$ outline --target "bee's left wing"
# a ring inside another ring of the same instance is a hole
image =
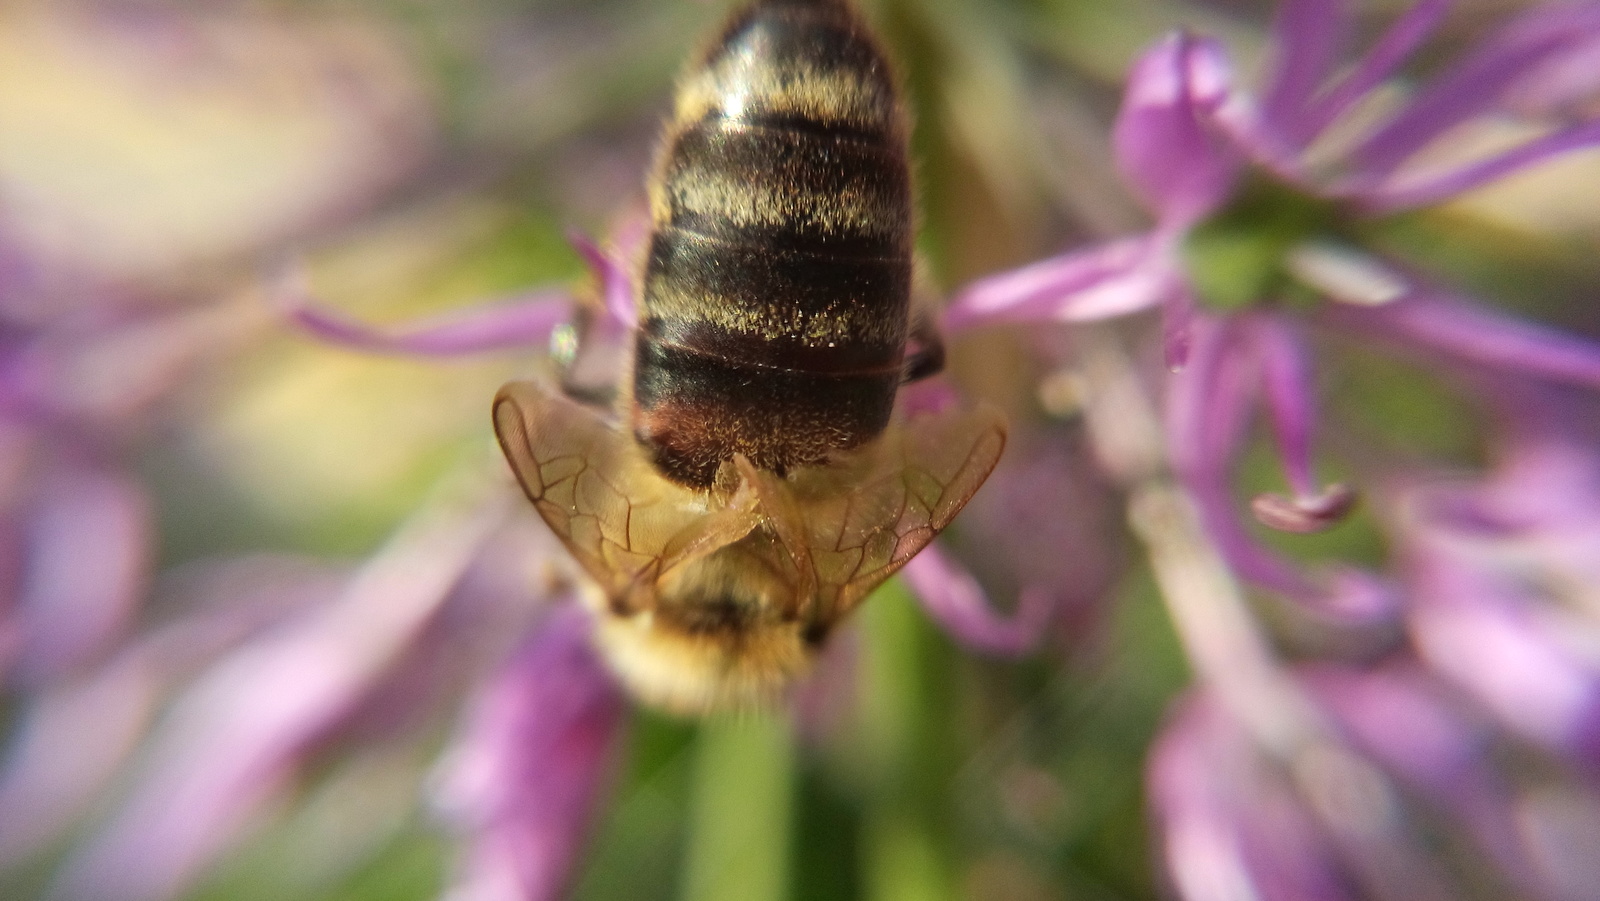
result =
[[[804,534],[808,557],[817,581],[818,620],[830,624],[845,615],[879,585],[893,575],[944,529],[986,480],[1002,453],[1006,435],[1005,418],[992,405],[970,410],[955,410],[917,417],[886,430],[882,439],[860,452],[844,456],[836,465],[798,471],[787,481],[792,513]]]
[[[625,599],[644,604],[652,603],[654,586],[664,572],[740,539],[760,523],[753,493],[738,493],[727,504],[713,503],[707,495],[679,486],[658,475],[633,445],[630,437],[592,410],[530,382],[506,384],[494,400],[493,415],[496,434],[516,477],[538,512],[580,564],[614,601]]]

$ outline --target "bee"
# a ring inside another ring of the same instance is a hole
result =
[[[735,13],[680,82],[649,187],[652,230],[641,267],[640,318],[615,420],[535,383],[510,383],[496,396],[492,414],[498,439],[526,495],[595,584],[589,600],[599,617],[595,640],[621,680],[644,702],[685,713],[770,704],[807,669],[836,625],[939,533],[982,485],[1004,449],[1005,421],[990,407],[894,419],[897,388],[942,367],[942,350],[926,316],[912,315],[913,215],[907,120],[888,61],[849,0],[758,0]]]

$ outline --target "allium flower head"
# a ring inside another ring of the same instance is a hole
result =
[[[1380,581],[1345,569],[1310,574],[1255,542],[1232,508],[1228,477],[1255,407],[1265,409],[1288,491],[1255,497],[1252,511],[1263,526],[1291,532],[1317,531],[1341,520],[1356,500],[1350,486],[1320,484],[1313,465],[1317,415],[1307,328],[1330,328],[1389,343],[1408,356],[1435,355],[1490,369],[1591,386],[1600,385],[1600,355],[1590,343],[1494,312],[1416,275],[1402,263],[1363,246],[1364,229],[1387,216],[1427,207],[1570,150],[1600,143],[1600,121],[1567,118],[1576,99],[1600,87],[1571,73],[1596,51],[1600,7],[1583,4],[1537,6],[1500,27],[1374,120],[1372,109],[1388,96],[1402,67],[1441,22],[1449,4],[1425,0],[1407,9],[1361,56],[1344,59],[1352,12],[1348,3],[1287,0],[1273,24],[1266,83],[1255,93],[1241,85],[1229,55],[1217,41],[1183,32],[1164,39],[1134,64],[1112,136],[1116,160],[1129,187],[1156,220],[1152,229],[976,281],[957,296],[945,317],[952,329],[1019,321],[1081,322],[1156,308],[1163,312],[1166,359],[1174,369],[1166,410],[1172,461],[1232,566],[1246,579],[1333,616],[1366,619],[1392,617],[1396,598]],[[1467,128],[1491,121],[1519,121],[1543,131],[1495,153],[1448,165],[1431,161]]]

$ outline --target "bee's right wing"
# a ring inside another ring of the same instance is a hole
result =
[[[1006,429],[1003,415],[991,405],[921,416],[891,427],[881,440],[857,455],[845,455],[837,465],[799,471],[787,483],[799,519],[803,522],[818,587],[818,618],[831,625],[902,567],[944,529],[981,486],[998,461],[1005,443]]]
[[[494,400],[493,417],[497,438],[520,484],[538,512],[588,574],[614,599],[647,597],[664,571],[740,539],[760,523],[753,495],[743,491],[725,506],[660,476],[624,433],[591,409],[529,382],[504,385]]]

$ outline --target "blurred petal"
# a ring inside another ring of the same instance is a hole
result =
[[[1219,103],[1231,87],[1232,71],[1220,55],[1211,60],[1218,68],[1207,72],[1208,78],[1200,79],[1191,62],[1203,42],[1182,33],[1168,36],[1135,62],[1112,133],[1116,161],[1126,181],[1166,230],[1184,229],[1214,211],[1225,199],[1237,173],[1239,161],[1204,128],[1199,110]]]
[[[1326,321],[1346,330],[1405,347],[1437,352],[1497,371],[1510,371],[1553,381],[1600,389],[1600,344],[1565,332],[1507,315],[1458,297],[1418,286],[1408,298],[1378,306],[1357,308],[1342,304],[1326,304],[1320,312]]]
[[[1269,313],[1249,317],[1248,324],[1262,370],[1264,395],[1280,457],[1289,485],[1298,496],[1311,497],[1319,491],[1312,464],[1312,441],[1316,420],[1316,413],[1310,369],[1303,340],[1283,317]]]
[[[453,901],[556,901],[564,895],[621,737],[628,705],[617,683],[597,657],[590,644],[591,618],[573,602],[561,605],[477,698],[467,723],[439,768],[436,801],[442,812],[467,837],[467,853],[445,897]]]
[[[80,329],[62,326],[45,334],[35,347],[39,368],[33,390],[38,408],[84,419],[125,420],[142,414],[194,373],[203,360],[223,357],[268,320],[255,306],[221,301],[190,310]]]
[[[1374,180],[1385,177],[1416,153],[1457,125],[1496,109],[1527,77],[1539,78],[1548,62],[1571,52],[1574,47],[1590,44],[1600,27],[1600,7],[1589,4],[1550,4],[1532,9],[1495,32],[1423,88],[1391,122],[1374,132],[1355,153],[1359,172]]]
[[[1289,140],[1302,145],[1313,135],[1304,116],[1311,102],[1332,73],[1349,32],[1349,13],[1346,0],[1285,0],[1279,3],[1272,23],[1269,41],[1271,60],[1263,106],[1265,115],[1280,126]]]
[[[142,594],[151,547],[149,500],[140,486],[120,474],[79,463],[61,461],[41,479],[40,493],[31,504],[25,529],[22,580],[18,604],[23,630],[17,673],[24,682],[39,685],[83,666],[120,638]]]
[[[601,286],[604,306],[614,324],[628,329],[634,328],[638,321],[633,280],[627,265],[606,252],[585,235],[574,233],[568,236],[570,242],[584,258]]]
[[[505,514],[499,500],[471,511],[435,511],[417,517],[356,575],[338,599],[295,619],[275,633],[240,648],[207,671],[171,708],[150,745],[129,798],[115,816],[68,864],[49,896],[60,901],[159,901],[181,892],[230,844],[260,806],[281,788],[311,743],[334,726],[405,653]]]
[[[1321,486],[1313,471],[1312,442],[1316,419],[1314,387],[1303,341],[1285,317],[1265,313],[1250,316],[1246,321],[1261,367],[1265,402],[1280,458],[1292,495],[1262,494],[1251,500],[1256,519],[1271,528],[1298,533],[1318,532],[1339,523],[1355,505],[1355,493],[1343,485]]]
[[[1391,76],[1438,27],[1453,4],[1453,0],[1418,0],[1403,11],[1365,55],[1355,65],[1353,69],[1319,97],[1310,98],[1310,110],[1303,115],[1308,134],[1318,133]]]
[[[1210,39],[1194,39],[1185,59],[1194,112],[1230,155],[1252,163],[1286,183],[1310,194],[1324,193],[1302,163],[1300,147],[1280,126],[1263,112],[1253,97],[1235,85],[1233,67],[1220,43]],[[1186,165],[1182,160],[1172,160],[1171,165]]]
[[[1427,678],[1421,670],[1407,666],[1361,671],[1325,665],[1303,671],[1306,683],[1332,712],[1358,745],[1398,779],[1467,828],[1482,850],[1530,897],[1546,896],[1548,892],[1515,829],[1516,800],[1507,784],[1494,769],[1489,734],[1482,724],[1469,720],[1458,706],[1449,702],[1441,684]]]
[[[1171,291],[1162,310],[1162,334],[1163,356],[1168,369],[1176,372],[1187,364],[1192,343],[1192,328],[1198,305],[1193,291],[1186,285],[1178,285]]]
[[[1421,655],[1440,672],[1465,687],[1513,729],[1541,745],[1594,766],[1600,763],[1600,668],[1568,646],[1562,631],[1536,613],[1538,605],[1514,573],[1496,572],[1426,545],[1426,538],[1412,542],[1409,564],[1416,600],[1410,615],[1412,635]]]
[[[1444,174],[1425,177],[1403,177],[1393,182],[1360,191],[1359,201],[1364,211],[1376,216],[1438,204],[1465,192],[1568,152],[1600,145],[1600,120],[1565,128],[1526,142],[1500,154],[1466,165]]]
[[[1148,791],[1160,835],[1161,851],[1182,901],[1354,901],[1362,897],[1339,867],[1329,843],[1289,784],[1269,769],[1249,741],[1206,694],[1194,691],[1178,705],[1151,751],[1147,772]]]
[[[1170,294],[1175,278],[1169,247],[1152,235],[1103,243],[975,281],[957,294],[944,314],[944,327],[951,332],[991,323],[1056,320],[1085,321],[1124,315],[1153,307]]]
[[[1317,575],[1263,545],[1252,535],[1239,515],[1232,488],[1232,469],[1245,437],[1261,376],[1260,365],[1245,338],[1243,322],[1202,316],[1196,318],[1193,349],[1188,367],[1170,377],[1166,409],[1169,450],[1175,472],[1196,506],[1205,528],[1226,561],[1242,579],[1288,597],[1312,611],[1347,622],[1371,623],[1393,616],[1395,597],[1381,580],[1356,570],[1331,569]]]
[[[929,616],[957,641],[970,649],[997,655],[1018,656],[1028,653],[1037,647],[1052,617],[1055,605],[1050,593],[1025,587],[1018,600],[1016,610],[1008,617],[997,613],[974,578],[935,543],[929,545],[905,566],[903,574]]]
[[[171,687],[266,625],[333,596],[344,577],[327,568],[276,557],[245,558],[192,567],[171,582],[194,590],[200,609],[132,643],[103,666],[34,695],[19,715],[0,773],[0,871],[45,850],[91,809],[129,758]],[[174,607],[190,607],[186,590],[160,592],[161,599]]]
[[[506,349],[544,348],[555,328],[570,318],[574,302],[566,289],[546,289],[408,324],[402,328],[389,330],[361,324],[315,305],[302,284],[278,290],[276,300],[286,317],[323,341],[353,349],[378,353],[446,357]],[[300,275],[291,276],[301,282]]]

